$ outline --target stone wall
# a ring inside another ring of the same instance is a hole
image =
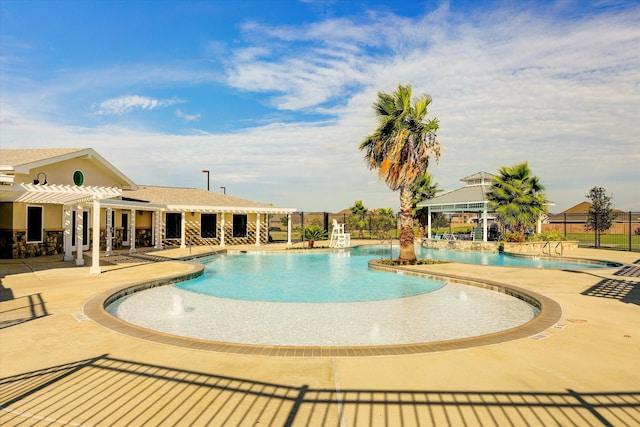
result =
[[[447,250],[469,251],[492,252],[496,253],[499,252],[499,242],[489,242],[466,240],[451,240],[429,239],[424,238],[421,246],[432,249]]]
[[[536,255],[558,256],[570,251],[575,250],[578,246],[578,241],[548,241],[550,242],[541,241],[539,242],[532,242],[514,243],[504,242],[504,251],[509,252]]]
[[[43,230],[43,241],[36,243],[27,243],[26,231],[13,231],[12,235],[11,250],[9,253],[4,247],[2,251],[4,257],[5,253],[10,256],[6,257],[15,259],[59,254],[63,252],[63,230]],[[3,245],[7,246],[7,242],[3,240]]]
[[[510,252],[537,255],[551,255],[549,256],[561,255],[578,247],[578,241],[526,242],[522,243],[502,242],[488,242],[465,240],[447,240],[423,239],[423,247],[434,249],[447,250],[470,251],[493,252],[493,253],[500,252],[501,246],[505,252]]]

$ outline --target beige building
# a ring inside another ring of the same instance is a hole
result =
[[[168,246],[185,247],[189,245],[263,244],[269,242],[268,227],[270,215],[285,215],[289,217],[288,240],[291,244],[291,215],[297,209],[276,207],[224,194],[198,189],[138,185],[90,148],[71,149],[18,149],[0,150],[0,258],[21,258],[64,253],[66,260],[83,265],[83,252],[91,250],[95,261],[102,252],[111,255],[114,249],[126,249],[133,254],[139,248],[152,247],[158,249]],[[92,265],[92,272],[99,273],[99,265]]]

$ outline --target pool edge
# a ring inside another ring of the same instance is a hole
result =
[[[199,350],[250,355],[288,357],[314,357],[387,356],[407,355],[456,350],[495,344],[534,336],[555,325],[561,318],[562,310],[559,304],[550,298],[532,291],[494,281],[455,276],[404,266],[371,265],[376,264],[376,260],[371,260],[368,267],[393,272],[402,271],[411,274],[479,287],[504,293],[523,300],[537,307],[541,311],[535,318],[522,325],[502,331],[473,337],[433,342],[371,346],[285,346],[229,343],[177,336],[145,328],[120,320],[106,311],[105,306],[122,296],[144,289],[171,284],[192,278],[202,274],[204,267],[200,264],[196,271],[145,282],[140,282],[111,289],[93,296],[83,306],[84,314],[95,322],[108,329],[127,336],[152,342]]]

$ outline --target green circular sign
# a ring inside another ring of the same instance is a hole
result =
[[[73,174],[73,181],[76,186],[82,186],[84,182],[84,175],[80,170],[76,170]]]

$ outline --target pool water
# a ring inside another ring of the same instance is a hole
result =
[[[551,259],[543,257],[523,255],[519,256],[503,253],[494,253],[474,251],[461,251],[432,249],[421,247],[416,247],[416,256],[419,258],[475,264],[494,266],[537,268],[558,269],[582,269],[616,267],[620,265],[615,263],[584,260],[569,261],[567,258],[559,259]],[[355,253],[360,254],[368,253],[372,255],[376,255],[380,258],[390,258],[389,246],[380,245],[359,247],[354,249]],[[397,257],[399,250],[397,247],[393,247],[392,257]]]
[[[367,262],[377,256],[371,252],[356,249],[351,251],[306,253],[280,253],[276,254],[254,253],[218,257],[207,263],[205,271],[201,277],[175,285],[182,289],[207,295],[233,299],[274,302],[300,302],[315,303],[377,301],[418,295],[433,291],[444,286],[444,282],[407,275],[383,273],[368,269]]]
[[[419,295],[439,289],[444,286],[444,282],[407,275],[383,273],[369,269],[366,264],[372,259],[398,257],[399,248],[379,245],[357,247],[350,250],[329,252],[253,253],[217,256],[201,262],[208,264],[203,276],[175,285],[180,289],[223,298],[257,301],[278,302],[302,302],[313,303],[377,301]],[[439,250],[416,248],[416,257],[485,265],[539,268],[572,269],[597,268],[607,264],[584,263],[526,257],[519,257],[506,254]]]

